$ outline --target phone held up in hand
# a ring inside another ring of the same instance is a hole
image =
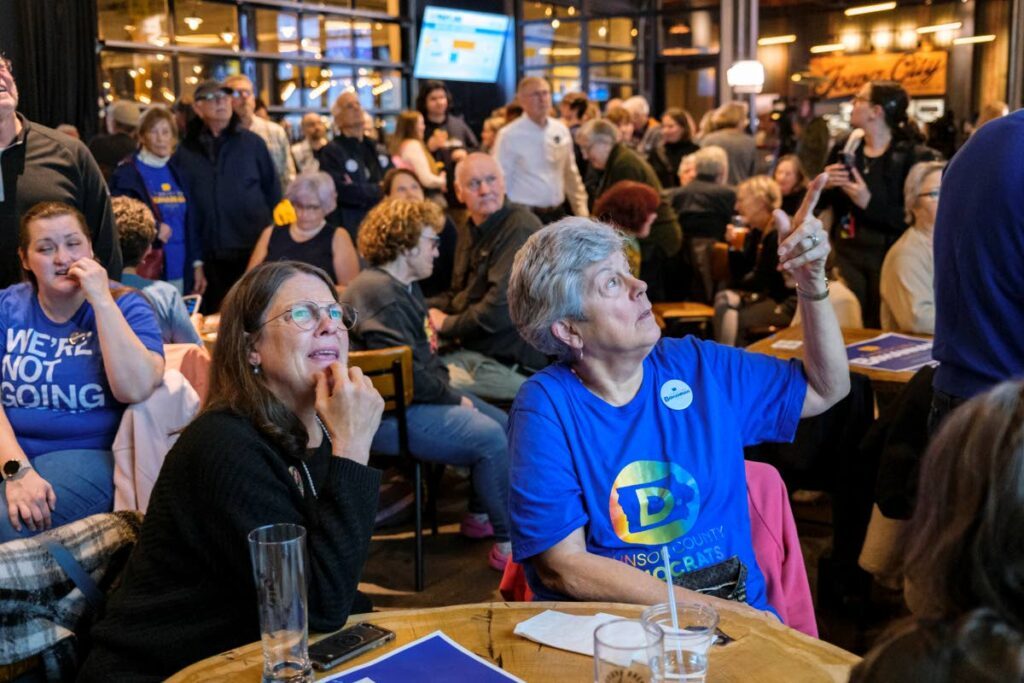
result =
[[[342,663],[394,640],[395,632],[367,623],[360,623],[345,629],[314,644],[309,647],[309,656],[314,668],[320,671],[326,671]]]

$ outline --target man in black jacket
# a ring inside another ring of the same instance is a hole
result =
[[[429,319],[443,340],[462,347],[444,356],[454,387],[496,400],[512,400],[528,373],[543,368],[548,360],[521,338],[510,317],[507,299],[508,283],[515,255],[531,234],[542,227],[540,220],[527,208],[507,201],[501,168],[493,157],[482,153],[472,153],[456,167],[455,186],[460,199],[467,205],[469,224],[458,236],[451,291],[430,299]]]
[[[331,109],[338,132],[333,140],[321,149],[318,156],[321,171],[328,173],[334,181],[337,192],[337,208],[328,218],[328,223],[348,230],[354,243],[358,243],[358,228],[368,211],[381,201],[383,194],[380,184],[384,175],[391,167],[390,157],[384,148],[364,136],[364,111],[357,95],[352,92],[343,92],[336,100]]]
[[[111,279],[119,279],[121,272],[121,255],[107,189],[95,160],[80,141],[28,120],[16,111],[19,98],[10,61],[0,55],[0,289],[22,281],[22,270],[17,253],[19,221],[22,214],[36,204],[45,201],[60,201],[74,206],[84,214],[90,233],[94,253],[107,270]]]
[[[203,259],[192,264],[196,274],[195,290],[203,295],[203,313],[217,312],[224,296],[245,271],[252,250],[262,230],[273,223],[272,211],[281,198],[281,188],[266,144],[255,134],[240,127],[238,118],[232,113],[231,90],[212,79],[199,84],[195,92],[194,109],[198,117],[189,124],[184,138],[175,155],[192,200],[189,210],[195,211]]]

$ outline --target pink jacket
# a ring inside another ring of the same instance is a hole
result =
[[[199,409],[199,396],[182,374],[175,369],[166,369],[162,383],[149,398],[126,409],[113,444],[114,466],[114,511],[131,510],[146,511],[152,490],[166,455],[178,437],[178,432],[189,423]]]
[[[769,604],[775,609],[786,625],[813,637],[818,637],[814,608],[798,535],[785,484],[777,470],[772,465],[745,460],[751,531],[755,555],[765,580]]]

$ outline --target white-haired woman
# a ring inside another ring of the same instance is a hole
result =
[[[935,316],[933,236],[942,172],[947,163],[940,161],[916,163],[908,173],[904,186],[904,204],[909,227],[893,245],[887,253],[881,269],[880,286],[881,305],[880,316],[883,330],[930,334],[934,334]]]
[[[294,260],[316,266],[324,270],[339,287],[345,287],[359,272],[359,263],[351,237],[344,228],[327,226],[327,217],[337,207],[337,195],[333,179],[325,171],[303,172],[295,177],[287,188],[285,196],[294,210],[294,216],[286,216],[285,225],[271,225],[261,233],[249,261],[247,271],[266,261]]]
[[[643,282],[631,276],[622,248],[623,236],[607,225],[587,219],[567,218],[533,234],[517,255],[509,285],[510,313],[521,334],[537,349],[562,361],[532,376],[521,388],[510,413],[509,438],[512,471],[510,501],[514,560],[524,563],[529,584],[540,600],[572,599],[653,604],[665,601],[661,549],[666,546],[679,598],[693,600],[687,588],[769,609],[763,579],[753,554],[743,460],[743,446],[765,441],[790,441],[800,418],[821,413],[848,393],[849,375],[841,334],[829,301],[824,271],[829,239],[810,211],[825,180],[821,177],[793,222],[779,211],[781,266],[793,275],[805,300],[805,363],[783,361],[694,339],[661,339]]]

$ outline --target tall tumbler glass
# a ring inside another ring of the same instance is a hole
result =
[[[650,627],[637,620],[621,619],[603,623],[594,631],[594,683],[659,683],[662,666],[662,633],[655,627]]]
[[[303,683],[313,680],[311,664],[308,654],[308,632],[307,587],[305,575],[306,553],[306,531],[302,526],[291,524],[274,524],[253,529],[248,536],[255,583],[257,588],[264,666],[262,679],[264,683],[278,682]]]
[[[659,629],[663,634],[664,664],[663,681],[686,681],[693,683],[705,681],[708,667],[708,651],[716,639],[716,629],[720,618],[717,612],[711,605],[691,603],[678,603],[677,608],[677,628],[672,625],[671,609],[668,603],[649,606],[642,614],[641,621],[647,626]]]

